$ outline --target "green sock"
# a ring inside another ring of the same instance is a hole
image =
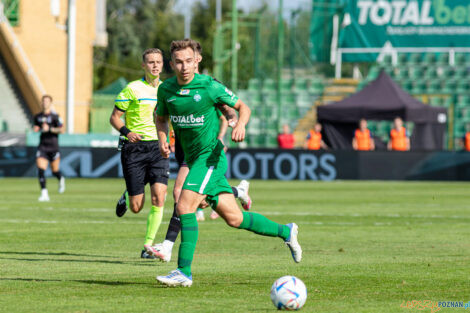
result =
[[[193,259],[197,241],[198,237],[198,225],[195,213],[190,213],[188,214],[184,214],[180,216],[181,224],[181,243],[179,248],[178,263],[178,269],[186,275],[189,276],[191,275],[191,264]]]
[[[280,237],[286,240],[289,236],[290,232],[290,228],[288,226],[276,223],[272,221],[260,214],[251,212],[243,212],[243,220],[238,229],[245,229],[261,235],[275,237]]]
[[[149,213],[147,221],[147,229],[144,246],[145,245],[149,245],[153,244],[156,234],[160,226],[162,219],[163,211],[163,207],[152,206]]]

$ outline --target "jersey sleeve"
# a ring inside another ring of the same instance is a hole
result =
[[[119,110],[123,112],[125,112],[129,106],[129,105],[135,98],[134,93],[128,84],[120,93],[119,93],[115,100],[115,107]]]
[[[34,118],[34,126],[38,126],[41,127],[41,124],[39,120],[39,115],[35,115]]]
[[[59,127],[59,128],[63,126],[63,122],[59,115],[57,113],[55,116],[55,127]]]
[[[168,109],[167,105],[165,92],[163,88],[159,88],[157,94],[157,104],[155,109],[156,115],[160,116],[164,116],[169,115]]]
[[[232,107],[235,105],[239,98],[229,89],[219,82],[214,79],[213,79],[210,86],[209,91],[209,93],[211,97],[216,103],[220,103],[228,105]]]

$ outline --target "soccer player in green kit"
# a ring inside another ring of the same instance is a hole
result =
[[[171,48],[171,66],[177,76],[167,80],[159,87],[156,123],[161,155],[168,159],[171,150],[167,141],[168,129],[168,119],[172,121],[173,128],[181,143],[190,170],[184,184],[177,208],[181,221],[181,241],[178,258],[178,268],[165,276],[156,276],[157,280],[165,285],[190,287],[192,283],[191,266],[198,236],[198,225],[195,212],[201,201],[205,199],[231,227],[248,230],[261,235],[282,238],[290,249],[295,262],[301,262],[302,250],[297,240],[298,226],[294,223],[283,225],[274,222],[259,214],[251,212],[243,212],[239,209],[225,175],[227,168],[227,161],[222,144],[217,138],[219,126],[216,110],[216,103],[224,103],[236,109],[239,113],[239,119],[232,131],[232,141],[241,142],[245,137],[245,128],[251,112],[248,106],[222,84],[207,75],[195,74],[195,48],[188,40],[172,41]]]

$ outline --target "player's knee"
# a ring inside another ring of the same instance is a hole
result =
[[[164,195],[160,196],[152,196],[151,199],[152,205],[156,206],[161,207],[164,205],[164,197],[165,199]]]
[[[177,209],[177,213],[180,217],[182,214],[186,214],[191,213],[191,208],[183,203],[178,202],[177,204],[176,211]]]
[[[138,201],[130,201],[129,206],[130,206],[130,210],[134,213],[139,213],[143,207],[143,203],[139,203]]]
[[[235,216],[230,216],[225,219],[226,223],[231,227],[238,228],[241,224],[243,220],[243,216],[233,215]]]

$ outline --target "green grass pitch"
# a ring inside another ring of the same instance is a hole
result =
[[[51,202],[38,204],[39,188],[36,179],[4,179],[0,183],[0,312],[275,312],[268,293],[274,280],[284,275],[295,275],[304,281],[308,290],[308,300],[301,312],[419,312],[417,308],[401,308],[403,301],[470,301],[470,183],[404,182],[310,182],[252,181],[250,192],[254,202],[253,210],[281,223],[297,222],[299,226],[299,237],[304,253],[301,264],[294,264],[287,248],[280,239],[257,236],[249,232],[228,228],[221,219],[213,221],[208,218],[200,224],[199,239],[193,264],[194,285],[190,288],[166,288],[157,284],[155,277],[176,268],[177,249],[173,250],[173,260],[168,264],[140,258],[149,204],[140,214],[127,213],[121,220],[114,216],[114,206],[123,189],[124,183],[122,179],[67,179],[67,193],[58,195],[56,178],[47,179]],[[172,211],[172,198],[170,189],[163,222],[155,241],[162,242]],[[462,309],[441,309],[446,312],[466,311]]]

